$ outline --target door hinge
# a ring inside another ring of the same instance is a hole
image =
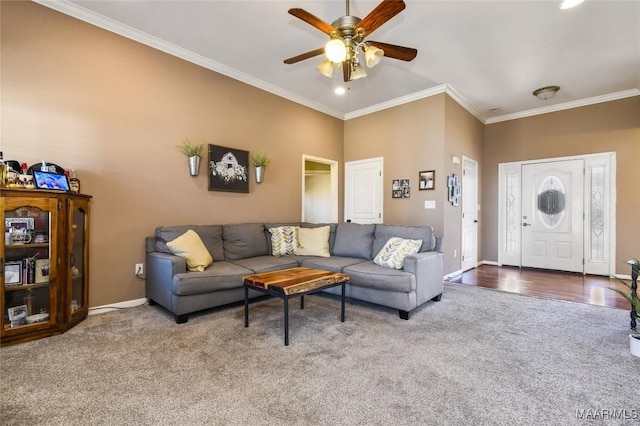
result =
[[[378,216],[379,214],[379,218],[381,218],[381,214],[379,211]]]

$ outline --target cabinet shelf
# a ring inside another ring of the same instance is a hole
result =
[[[43,248],[48,249],[50,244],[46,243],[30,243],[28,244],[15,244],[5,245],[5,250],[23,250],[39,248]]]
[[[49,282],[47,280],[47,282],[28,284],[10,285],[6,285],[5,283],[5,291],[10,292],[10,291],[31,290],[38,288],[48,287],[49,286]]]

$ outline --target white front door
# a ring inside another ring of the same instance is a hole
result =
[[[584,160],[572,160],[522,165],[522,208],[521,212],[522,240],[522,266],[578,272],[583,272],[583,180]]]
[[[477,162],[464,156],[462,166],[463,170],[461,190],[462,192],[462,216],[461,269],[464,271],[477,267],[477,227],[478,219],[477,186],[477,180],[478,166]]]
[[[383,220],[382,213],[383,188],[382,184],[383,158],[374,158],[365,160],[355,161],[345,163],[345,221],[364,224],[369,223],[382,223]]]

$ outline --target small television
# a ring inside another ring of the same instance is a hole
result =
[[[44,189],[64,191],[70,191],[69,183],[67,177],[63,174],[56,173],[50,172],[39,171],[33,170],[33,179],[35,187],[39,189]]]

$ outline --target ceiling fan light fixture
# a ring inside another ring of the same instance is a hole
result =
[[[367,75],[363,67],[359,64],[358,64],[352,69],[351,76],[351,80],[356,80],[367,76]]]
[[[365,50],[365,61],[368,68],[372,68],[381,62],[382,58],[384,55],[384,51],[372,45],[368,45]]]
[[[326,77],[331,78],[333,73],[333,63],[328,59],[324,59],[316,68],[322,75]]]
[[[329,41],[325,46],[325,52],[326,56],[331,62],[336,63],[340,63],[344,61],[347,57],[347,49],[345,44],[342,40],[338,38],[334,38]]]
[[[547,100],[554,96],[560,89],[560,87],[558,86],[547,86],[535,90],[532,94],[542,100]]]

